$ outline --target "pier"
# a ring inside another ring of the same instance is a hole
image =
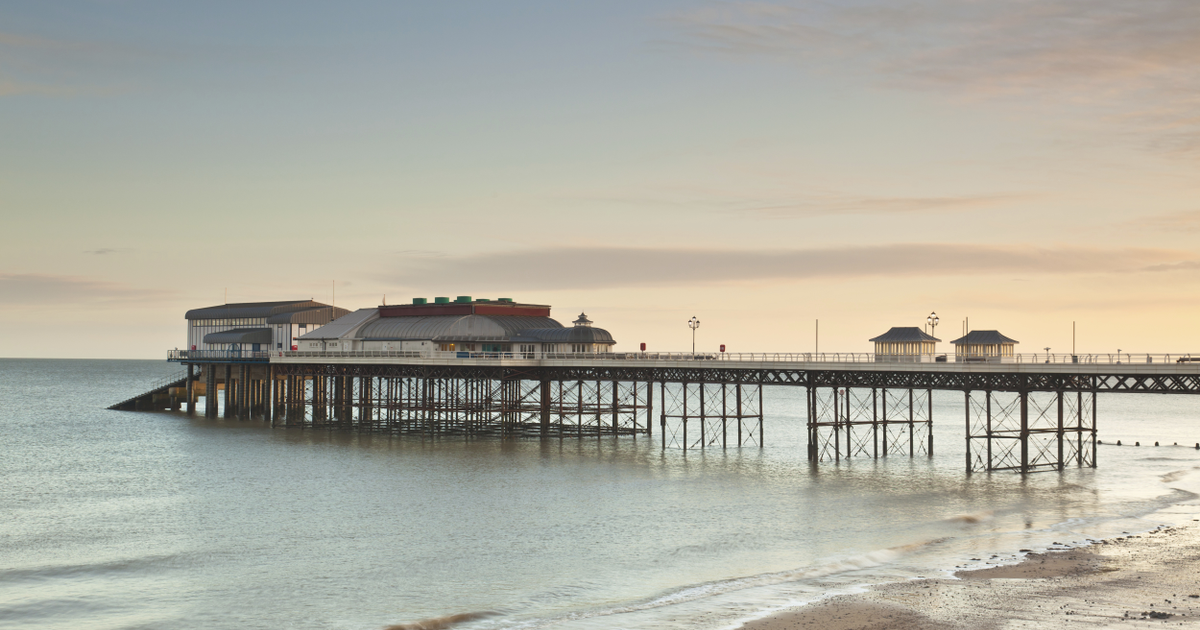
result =
[[[1061,470],[1068,466],[1096,467],[1098,393],[1200,394],[1200,356],[1120,353],[1105,355],[1015,353],[1017,341],[994,330],[965,331],[952,354],[937,354],[937,338],[916,327],[894,327],[873,339],[872,353],[724,353],[676,353],[614,352],[615,340],[582,312],[569,328],[550,318],[550,306],[458,296],[348,311],[308,300],[218,305],[187,312],[189,349],[168,351],[168,360],[187,369],[111,409],[184,409],[193,415],[202,396],[204,416],[266,420],[274,427],[438,436],[494,436],[548,439],[621,437],[656,441],[664,449],[701,450],[764,446],[764,387],[798,387],[806,389],[806,455],[814,465],[843,459],[934,456],[934,391],[962,392],[963,417],[943,420],[964,427],[966,472]]]
[[[849,458],[934,455],[932,391],[962,391],[964,416],[944,419],[964,427],[967,472],[1061,470],[1067,466],[1096,467],[1097,393],[1200,394],[1200,362],[1178,355],[1017,355],[1004,362],[879,362],[874,354],[723,354],[660,353],[562,354],[530,359],[511,353],[343,351],[215,352],[172,351],[168,359],[188,366],[185,399],[178,402],[194,413],[198,390],[222,394],[203,397],[206,417],[260,418],[277,427],[320,428],[391,434],[524,436],[545,439],[615,436],[655,440],[665,449],[700,449],[763,446],[763,387],[803,387],[808,395],[807,454],[813,464]]]

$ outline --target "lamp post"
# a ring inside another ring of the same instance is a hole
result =
[[[695,353],[695,330],[700,326],[700,321],[694,316],[688,321],[688,325],[692,331],[692,350],[693,356]]]
[[[930,336],[936,336],[935,331],[938,324],[940,320],[936,314],[936,312],[932,312],[927,318],[927,323],[930,327]]]

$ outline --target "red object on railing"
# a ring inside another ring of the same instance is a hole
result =
[[[720,347],[720,352],[723,353],[726,351],[726,347],[725,344],[721,344]]]
[[[647,343],[644,342],[640,343],[640,350],[643,352],[647,351],[646,350],[646,344]]]
[[[191,348],[191,350],[195,351],[197,348],[197,346],[196,345],[192,345]]]
[[[292,351],[296,351],[298,350],[298,346],[296,345],[292,345],[291,348]]]

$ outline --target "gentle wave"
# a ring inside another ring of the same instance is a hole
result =
[[[894,562],[905,554],[944,540],[939,539],[873,551],[808,567],[707,583],[686,587],[643,602],[591,611],[576,612],[550,618],[531,620],[506,627],[531,630],[550,626],[565,622],[639,612],[697,601],[741,590],[826,577],[844,573],[883,566]]]
[[[164,565],[177,559],[177,555],[159,555],[91,563],[54,565],[14,569],[0,570],[0,581],[9,583],[87,576],[103,577],[115,573],[135,573],[139,574],[152,570],[161,570],[166,568]]]

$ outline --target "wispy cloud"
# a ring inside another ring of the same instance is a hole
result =
[[[808,192],[793,195],[749,194],[718,190],[666,190],[640,194],[583,196],[584,201],[628,206],[677,208],[689,210],[706,209],[710,212],[767,218],[801,218],[821,216],[858,215],[944,214],[966,212],[1020,203],[1040,196],[1029,193],[925,196],[883,196],[855,195],[837,192]]]
[[[116,248],[103,247],[92,250],[87,250],[85,253],[96,255],[109,255],[117,253],[121,253],[131,251],[129,248]]]
[[[94,41],[68,41],[10,32],[0,32],[0,97],[26,95],[71,96],[82,94],[108,94],[120,88],[128,79],[127,75],[130,70],[161,59],[163,55],[150,53],[130,46]]]
[[[1133,125],[1149,136],[1148,146],[1179,152],[1200,151],[1200,123],[1194,114],[1200,107],[1200,4],[1194,0],[1144,0],[1132,4],[1124,0],[1017,0],[986,2],[963,0],[918,0],[900,5],[869,0],[833,3],[797,0],[790,2],[730,2],[713,4],[672,16],[685,35],[681,44],[697,50],[744,56],[766,56],[804,65],[819,71],[858,74],[876,83],[904,89],[933,89],[976,98],[1015,94],[1056,99],[1075,107],[1087,107],[1110,123]]]
[[[841,195],[807,197],[777,204],[768,204],[757,207],[750,205],[744,209],[747,213],[777,218],[829,215],[866,214],[876,215],[903,214],[952,213],[993,207],[1020,200],[1029,196],[1007,195],[924,197],[860,197]]]
[[[404,271],[385,279],[414,287],[458,285],[512,289],[580,289],[691,284],[710,284],[826,278],[881,277],[925,277],[993,274],[1078,274],[1134,271],[1193,260],[1197,257],[1187,252],[1157,249],[1049,248],[1018,246],[929,244],[897,244],[891,245],[795,250],[740,250],[609,248],[552,248],[448,258],[411,263]]]
[[[1162,264],[1152,265],[1144,268],[1144,271],[1158,272],[1167,271],[1200,271],[1200,261],[1188,260]]]
[[[0,272],[0,304],[12,306],[81,304],[101,305],[106,304],[124,304],[165,299],[174,292],[155,289],[142,289],[123,284],[83,277],[43,274],[17,274]]]
[[[1200,210],[1167,214],[1149,217],[1130,222],[1130,225],[1166,231],[1179,232],[1200,232]]]

